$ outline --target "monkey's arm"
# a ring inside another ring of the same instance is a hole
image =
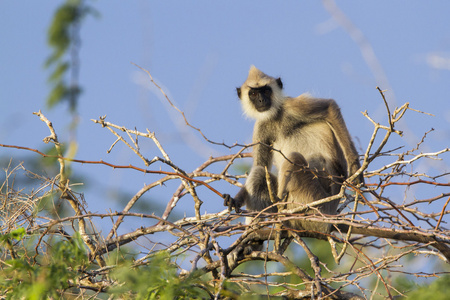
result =
[[[229,210],[235,209],[236,213],[240,212],[242,206],[247,206],[248,209],[253,210],[255,206],[262,206],[257,204],[258,198],[269,198],[269,194],[267,192],[267,197],[264,197],[264,191],[256,192],[261,186],[266,187],[265,175],[264,173],[265,169],[261,166],[267,166],[271,159],[268,155],[271,156],[270,148],[260,144],[256,144],[254,147],[253,156],[253,166],[247,179],[245,184],[233,198],[228,194],[224,194],[224,206],[228,206]],[[257,199],[255,194],[260,194]]]
[[[288,107],[290,113],[294,113],[298,117],[306,122],[310,122],[323,121],[327,123],[335,136],[337,141],[343,152],[347,164],[348,172],[348,176],[353,175],[360,167],[359,157],[358,153],[347,128],[339,107],[333,99],[319,99],[304,95],[289,100],[286,106]],[[360,174],[357,179],[358,183],[364,183],[364,179],[363,174]]]
[[[241,207],[244,206],[247,201],[249,197],[248,191],[244,186],[235,196],[234,198],[232,197],[228,194],[223,194],[224,202],[224,206],[228,207],[230,211],[234,208],[237,214],[241,212]]]
[[[261,211],[272,204],[270,198],[267,186],[265,168],[266,166],[269,170],[272,163],[272,156],[271,145],[273,138],[273,130],[257,122],[255,125],[253,140],[255,144],[253,147],[253,166],[247,179],[244,187],[232,198],[229,194],[224,195],[224,205],[229,207],[230,210],[234,208],[238,214],[242,206],[247,206],[247,209]],[[276,189],[277,185],[275,176],[271,174],[272,187]]]

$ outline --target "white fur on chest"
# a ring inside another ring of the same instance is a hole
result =
[[[273,151],[273,162],[279,171],[282,163],[287,159],[283,156],[287,156],[293,152],[297,152],[303,155],[310,165],[310,167],[321,169],[328,169],[328,166],[324,165],[318,165],[316,158],[320,156],[327,162],[332,161],[334,151],[337,149],[330,149],[330,141],[335,140],[333,133],[326,123],[312,123],[299,128],[296,132],[287,138],[283,139],[279,139],[274,143],[273,148],[282,152],[282,155],[277,151]],[[332,146],[336,146],[334,142]],[[284,133],[280,133],[281,136]]]

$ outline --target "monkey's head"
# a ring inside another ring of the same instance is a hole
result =
[[[285,98],[282,91],[283,85],[280,78],[276,79],[267,75],[252,65],[247,79],[242,86],[237,88],[237,94],[240,99],[244,113],[249,117],[259,120],[264,120],[274,118],[279,110]]]

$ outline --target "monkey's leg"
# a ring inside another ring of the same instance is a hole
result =
[[[308,164],[305,158],[299,152],[294,152],[287,155],[288,160],[283,163],[279,173],[279,178],[278,197],[287,202],[287,209],[298,208],[298,203],[303,204],[307,204],[326,197],[329,195],[321,184],[318,176],[308,169]],[[293,219],[285,224],[293,229],[304,230],[308,230],[322,232],[330,232],[330,224],[314,222],[303,219],[304,220],[300,220]],[[322,212],[328,214],[332,214],[336,212],[337,203],[327,203],[317,208]],[[315,210],[311,210],[306,214],[312,214]]]

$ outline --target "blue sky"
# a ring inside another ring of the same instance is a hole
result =
[[[229,154],[238,151],[208,144],[196,131],[185,126],[179,114],[170,107],[145,74],[131,63],[137,64],[148,70],[176,105],[185,112],[190,122],[212,140],[229,144],[251,142],[253,122],[243,117],[235,90],[245,79],[251,63],[270,75],[282,77],[288,95],[294,96],[308,91],[318,97],[333,97],[341,107],[347,125],[359,148],[365,149],[374,127],[360,112],[367,111],[377,122],[386,123],[385,107],[375,86],[385,89],[392,108],[409,101],[411,107],[434,114],[434,118],[409,111],[399,129],[406,131],[404,139],[394,138],[391,148],[403,145],[409,150],[421,139],[424,132],[434,128],[423,147],[427,151],[437,151],[449,146],[450,134],[450,1],[338,1],[339,8],[361,33],[373,52],[378,72],[373,72],[374,61],[368,62],[358,44],[331,16],[321,1],[93,1],[92,5],[100,12],[100,18],[88,17],[81,28],[80,81],[84,91],[79,104],[80,126],[76,129],[79,148],[76,158],[88,160],[104,160],[118,164],[142,164],[125,146],[117,145],[110,155],[106,153],[115,138],[107,131],[89,120],[107,114],[107,121],[137,129],[154,131],[174,162],[189,173],[211,155]],[[43,149],[42,139],[49,134],[48,129],[32,112],[40,110],[54,123],[61,140],[68,140],[68,110],[64,104],[50,111],[44,105],[50,87],[46,81],[49,73],[42,65],[51,52],[46,43],[46,32],[58,1],[1,1],[0,9],[0,143]],[[104,191],[123,191],[134,193],[145,184],[154,181],[158,177],[110,169],[104,166],[76,165],[76,170],[102,189],[86,189],[85,197],[91,211],[104,212],[108,209],[120,210]],[[175,190],[169,184],[144,200],[165,203]],[[448,153],[444,162],[419,165],[420,170],[433,173],[448,170]],[[209,212],[221,210],[220,199],[210,194],[205,207]],[[142,141],[142,151],[150,159],[160,154],[151,143]],[[0,148],[1,157],[15,156],[19,151]],[[222,184],[221,191],[234,194],[237,188]]]

